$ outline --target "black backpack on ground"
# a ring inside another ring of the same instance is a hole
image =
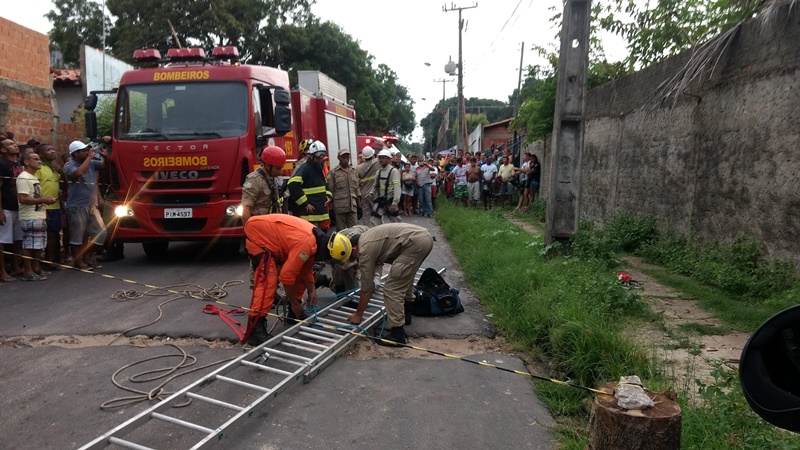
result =
[[[411,313],[416,316],[430,316],[453,315],[464,311],[459,294],[459,290],[455,288],[450,287],[436,270],[432,268],[426,268],[414,289],[415,296],[415,300],[411,306]]]

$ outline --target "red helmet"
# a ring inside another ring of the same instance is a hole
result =
[[[286,162],[286,154],[284,150],[277,146],[269,146],[264,148],[260,156],[261,161],[266,165],[282,167]]]
[[[631,277],[628,273],[624,272],[620,272],[616,274],[616,275],[620,282],[624,283],[628,283],[632,281]]]

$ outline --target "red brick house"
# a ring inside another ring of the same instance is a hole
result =
[[[492,147],[493,145],[498,146],[502,145],[504,149],[510,144],[513,138],[513,133],[510,129],[511,118],[503,120],[483,126],[482,149],[487,149]]]
[[[83,126],[76,123],[60,123],[50,66],[49,37],[1,17],[0,18],[0,45],[4,50],[3,56],[0,60],[0,131],[11,131],[15,133],[17,141],[23,143],[31,139],[54,144],[58,152],[63,152],[72,140],[81,138],[83,134]]]

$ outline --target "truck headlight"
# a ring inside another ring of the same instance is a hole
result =
[[[240,205],[235,205],[237,206],[231,205],[227,206],[226,211],[226,215],[229,217],[235,217],[233,216],[241,217],[243,212],[243,207],[240,203]]]
[[[115,216],[119,218],[129,217],[133,217],[134,216],[134,212],[133,211],[130,207],[126,206],[122,205],[124,206],[119,206],[115,208],[114,213],[115,211]]]

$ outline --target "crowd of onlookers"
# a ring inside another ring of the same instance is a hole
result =
[[[103,248],[106,243],[106,226],[97,207],[102,204],[99,180],[107,155],[104,145],[92,145],[77,141],[71,143],[67,152],[59,159],[53,145],[32,139],[20,145],[13,132],[0,132],[0,282],[46,280],[52,271],[64,270],[64,263],[87,271],[99,267],[98,262],[120,259],[121,255],[105,254]],[[102,255],[95,259],[96,251]],[[111,139],[103,138],[106,143]]]
[[[435,210],[437,193],[441,192],[449,199],[458,204],[462,202],[466,206],[477,207],[482,204],[485,209],[490,209],[494,205],[502,207],[516,205],[514,212],[527,212],[539,191],[541,168],[537,155],[530,153],[522,153],[522,160],[518,167],[514,165],[514,158],[509,148],[503,151],[497,148],[492,148],[485,151],[474,153],[468,151],[462,156],[457,156],[451,153],[437,155],[436,160],[432,157],[424,158],[411,154],[405,155],[405,162],[400,152],[395,153],[392,164],[401,172],[402,197],[401,202],[403,215],[427,215],[420,193],[426,184],[431,185],[431,210]]]
[[[98,183],[105,174],[106,145],[111,143],[109,138],[94,146],[77,141],[71,143],[68,150],[59,159],[53,145],[32,139],[20,145],[12,132],[0,132],[0,250],[0,282],[46,280],[51,271],[64,269],[64,263],[87,271],[98,267],[99,263],[123,258],[122,245],[111,241],[99,209],[111,194],[107,182]],[[436,158],[409,154],[404,157],[399,151],[393,152],[390,163],[399,173],[400,192],[399,214],[432,216],[439,192],[457,204],[490,209],[494,205],[502,207],[516,205],[514,211],[527,211],[539,190],[541,168],[536,155],[525,153],[518,168],[510,151],[494,148],[481,152],[467,152],[462,156],[440,152]],[[103,194],[101,185],[108,191]]]

